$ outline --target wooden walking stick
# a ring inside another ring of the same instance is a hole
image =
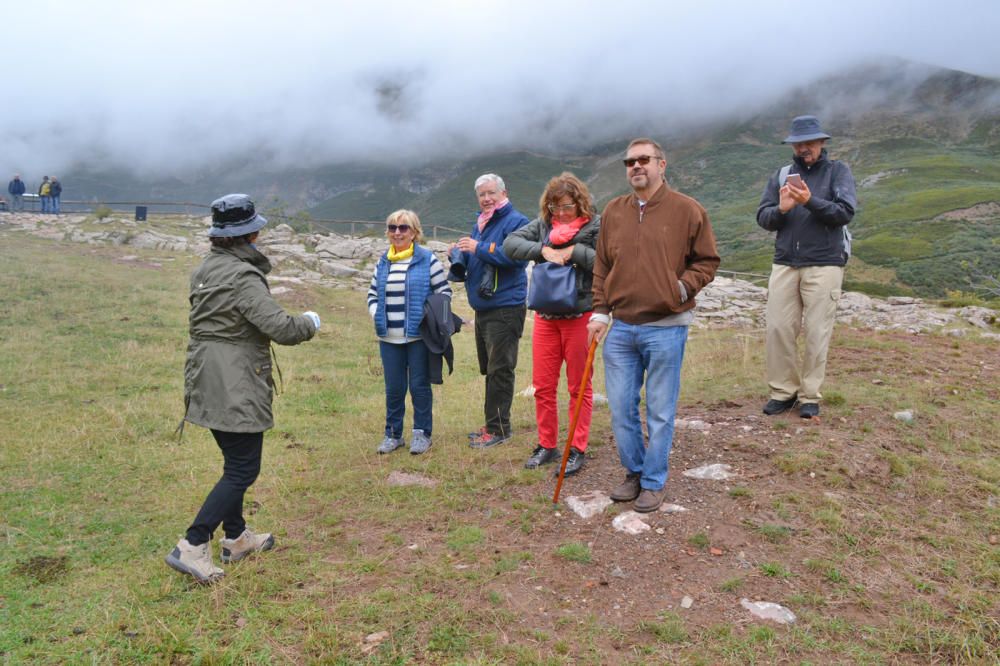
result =
[[[557,504],[564,477],[571,446],[577,429],[586,385],[589,381],[598,341],[596,336],[590,346],[584,368],[572,417],[567,440],[559,472],[558,479],[552,503]]]

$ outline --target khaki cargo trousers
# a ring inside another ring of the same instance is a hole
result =
[[[840,298],[844,269],[838,266],[813,266],[800,268],[773,264],[769,281],[766,314],[766,371],[771,399],[786,401],[797,395],[800,403],[817,403],[821,400],[820,388],[824,380],[828,349],[834,325],[838,299]],[[801,331],[804,338],[801,363],[799,359],[797,339]]]

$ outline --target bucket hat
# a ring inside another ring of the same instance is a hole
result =
[[[234,237],[241,236],[258,231],[267,224],[267,219],[256,213],[254,204],[248,195],[236,193],[224,196],[212,202],[211,206],[212,214],[212,224],[208,236],[213,237]]]
[[[782,143],[786,144],[797,143],[821,139],[830,139],[831,136],[822,131],[818,117],[811,115],[802,115],[794,118],[792,122],[789,136],[784,139]]]

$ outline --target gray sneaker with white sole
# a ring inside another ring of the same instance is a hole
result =
[[[432,446],[432,440],[423,430],[417,429],[412,430],[412,436],[409,450],[412,455],[417,455],[425,453]]]
[[[387,454],[392,452],[401,447],[405,446],[406,442],[401,438],[393,438],[386,435],[377,448],[377,452],[380,454]]]

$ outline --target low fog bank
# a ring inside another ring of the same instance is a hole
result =
[[[799,2],[772,0],[748,6],[719,2],[680,4],[572,2],[388,3],[362,7],[351,3],[296,3],[278,8],[263,2],[145,6],[113,1],[77,4],[43,0],[32,13],[51,16],[46,44],[38,44],[36,30],[17,31],[7,42],[23,70],[0,117],[0,168],[23,173],[30,182],[82,163],[131,170],[140,175],[183,175],[246,155],[276,169],[346,162],[411,163],[511,149],[569,153],[635,133],[670,134],[696,125],[749,117],[795,90],[807,90],[819,80],[873,64],[893,73],[836,89],[815,112],[841,114],[903,102],[933,67],[948,67],[990,76],[1000,75],[1000,50],[992,36],[1000,11],[995,2],[952,2],[944,13],[932,2],[838,4],[835,17]],[[924,64],[901,66],[899,57]]]

